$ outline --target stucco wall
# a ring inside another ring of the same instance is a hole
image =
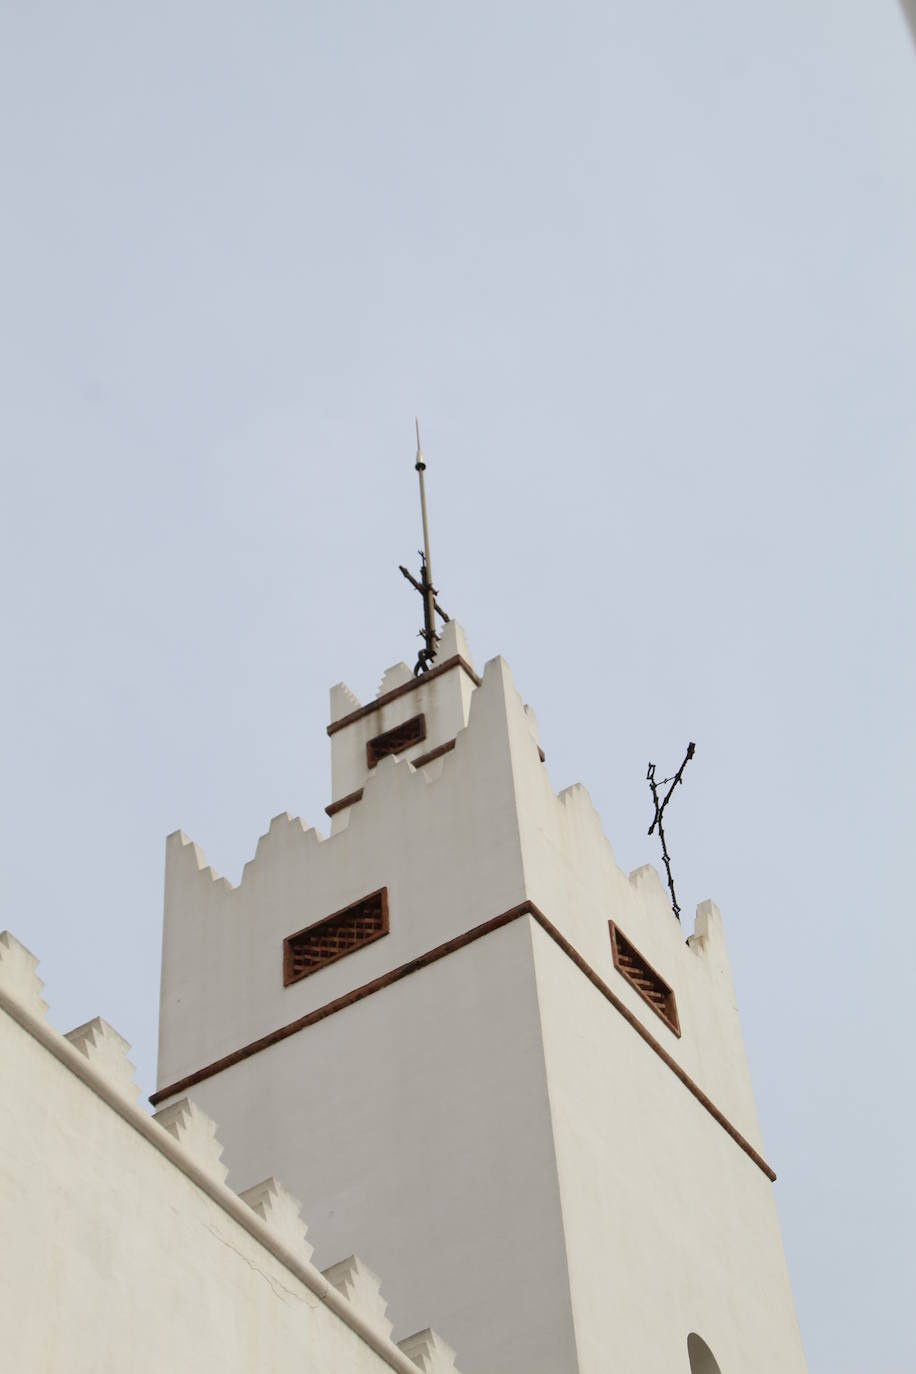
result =
[[[327,838],[286,814],[274,819],[236,888],[214,876],[196,846],[177,833],[167,843],[158,1087],[162,1087],[423,952],[520,901],[524,895],[511,758],[505,743],[507,703],[503,678],[497,668],[472,695],[472,726],[459,734],[455,751],[415,772],[405,759],[386,758],[367,776],[363,799],[348,810],[345,828]],[[283,938],[383,886],[389,887],[391,934],[287,989],[282,984]],[[430,684],[428,691],[450,692],[455,672]],[[411,715],[410,697],[403,699],[402,718]]]
[[[193,1088],[192,1097],[221,1122],[232,1187],[247,1187],[269,1158],[303,1203],[321,1268],[355,1248],[384,1279],[390,1306],[408,1325],[431,1323],[461,1355],[462,1365],[481,1374],[574,1374],[575,1364],[569,1291],[528,918],[523,918]]]
[[[100,1041],[83,1040],[105,1077],[44,1023],[39,992],[29,985],[29,953],[0,935],[0,1366],[17,1374],[155,1374],[170,1368],[199,1374],[306,1373],[403,1374],[418,1368],[388,1340],[383,1303],[369,1299],[370,1316],[382,1329],[372,1345],[340,1313],[353,1310],[310,1263],[294,1201],[272,1183],[264,1222],[224,1186],[211,1126],[194,1110],[189,1118],[200,1137],[191,1151],[135,1106],[125,1043],[100,1022]],[[428,1354],[434,1338],[424,1332],[412,1344]],[[17,982],[29,1005],[8,996],[10,981]],[[424,1370],[451,1369],[448,1357],[441,1365],[419,1362]],[[285,1249],[296,1253],[290,1265],[277,1256]],[[270,1196],[283,1205],[272,1215]]]
[[[604,1374],[610,1368],[660,1374],[688,1369],[687,1334],[702,1333],[726,1374],[804,1374],[805,1366],[770,1181],[545,934],[537,927],[533,933],[538,992],[572,1296],[580,1374]]]

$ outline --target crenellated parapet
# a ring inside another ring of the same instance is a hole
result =
[[[430,756],[450,746],[468,723],[472,694],[481,681],[475,671],[463,629],[454,620],[444,626],[431,670],[416,677],[403,661],[386,670],[375,698],[363,706],[344,683],[331,688],[331,720],[328,728],[331,744],[332,797],[327,809],[336,831],[346,820],[345,814],[382,759],[391,755],[422,767]]]
[[[5,1069],[5,1102],[23,1146],[6,1141],[5,1168],[14,1185],[0,1197],[0,1230],[9,1235],[16,1222],[4,1213],[8,1203],[29,1208],[35,1169],[45,1205],[30,1211],[38,1245],[56,1254],[52,1278],[65,1277],[69,1295],[80,1282],[79,1267],[86,1264],[76,1238],[94,1228],[129,1270],[132,1251],[147,1281],[130,1287],[148,1325],[160,1319],[152,1288],[161,1275],[180,1274],[169,1227],[182,1234],[186,1219],[197,1254],[189,1254],[187,1240],[179,1249],[180,1262],[198,1276],[194,1295],[202,1313],[217,1309],[226,1293],[214,1259],[225,1254],[242,1256],[243,1274],[260,1273],[268,1286],[256,1294],[275,1293],[279,1312],[295,1297],[297,1283],[339,1323],[371,1349],[374,1363],[353,1368],[452,1374],[455,1356],[431,1330],[395,1343],[379,1276],[355,1254],[321,1272],[311,1264],[312,1250],[298,1200],[273,1176],[236,1193],[226,1185],[227,1170],[216,1124],[192,1098],[177,1100],[151,1116],[140,1108],[128,1041],[99,1016],[62,1036],[49,1024],[35,957],[9,931],[0,932],[0,1053]],[[111,1219],[89,1214],[93,1188],[101,1185],[104,1197],[134,1188],[153,1188],[156,1216],[167,1220],[160,1238],[146,1231],[137,1208]],[[79,1292],[83,1332],[107,1332],[96,1348],[117,1349],[117,1327],[104,1307],[93,1308],[91,1288]],[[46,1300],[47,1272],[24,1265],[17,1279],[23,1311]],[[150,1156],[141,1152],[134,1163],[129,1142],[138,1135],[155,1149],[166,1169],[152,1170],[145,1186],[140,1176]],[[68,1150],[55,1153],[54,1135],[35,1113],[40,1109],[50,1121],[58,1117]],[[323,1370],[320,1352],[330,1345],[326,1332],[316,1345],[316,1364],[297,1362],[296,1370]],[[69,1212],[86,1198],[87,1217],[76,1220],[77,1236],[68,1235]],[[179,1340],[183,1317],[180,1310],[168,1315]],[[88,1368],[93,1358],[73,1349],[73,1360]],[[239,1365],[222,1363],[223,1369],[248,1369],[242,1348]],[[278,1262],[288,1277],[279,1284],[271,1266]],[[43,1164],[42,1152],[51,1150],[54,1165]],[[134,1343],[137,1329],[128,1327],[126,1339]],[[119,1144],[117,1122],[128,1132]],[[55,1203],[55,1186],[68,1203]],[[141,1309],[149,1288],[149,1311]],[[45,1221],[54,1233],[40,1234]],[[148,1367],[134,1358],[132,1368]],[[180,1178],[192,1191],[177,1187]]]
[[[278,1180],[272,1176],[240,1192],[239,1196],[261,1218],[292,1252],[307,1260],[311,1258],[313,1248],[306,1239],[308,1228],[301,1216],[301,1204]]]
[[[381,1292],[381,1279],[356,1255],[352,1255],[322,1270],[325,1277],[342,1296],[358,1308],[366,1321],[371,1323],[376,1330],[386,1338],[391,1336],[393,1325],[387,1316],[387,1302]]]
[[[428,1328],[399,1342],[399,1347],[419,1368],[423,1374],[457,1374],[456,1365],[456,1354],[437,1334],[434,1330]]]
[[[65,1034],[68,1042],[81,1052],[97,1072],[130,1102],[138,1103],[141,1091],[135,1081],[135,1067],[129,1058],[130,1044],[112,1027],[99,1016]]]
[[[49,1007],[42,995],[43,982],[37,974],[38,959],[7,930],[0,933],[0,984],[7,995],[30,1012],[33,1016],[45,1018]]]
[[[182,1098],[155,1113],[153,1119],[170,1134],[207,1174],[219,1183],[224,1183],[229,1170],[222,1162],[223,1148],[216,1135],[216,1124],[188,1098]]]

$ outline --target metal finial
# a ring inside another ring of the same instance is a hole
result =
[[[401,564],[400,571],[422,596],[424,608],[424,625],[419,633],[424,642],[424,647],[420,650],[414,672],[417,676],[431,667],[438,641],[435,624],[436,613],[447,623],[449,618],[436,602],[436,591],[432,582],[430,547],[424,475],[426,464],[422,449],[418,417],[416,420],[417,453],[415,467],[418,475],[423,533],[423,548],[420,553],[421,564],[419,581]]]

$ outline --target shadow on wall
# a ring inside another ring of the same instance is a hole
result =
[[[916,0],[902,0],[902,8],[911,28],[914,40],[916,40]]]
[[[687,1346],[690,1365],[690,1374],[721,1374],[720,1367],[706,1343],[695,1333],[688,1335]]]

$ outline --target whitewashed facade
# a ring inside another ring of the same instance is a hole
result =
[[[22,1374],[156,1374],[167,1369],[200,1374],[329,1374],[329,1370],[362,1374],[455,1374],[454,1352],[431,1330],[418,1331],[395,1346],[377,1276],[354,1255],[322,1274],[314,1267],[298,1202],[271,1176],[238,1196],[227,1187],[215,1126],[193,1102],[178,1100],[153,1118],[138,1106],[127,1042],[100,1018],[61,1037],[48,1023],[34,956],[5,931],[0,936],[0,1359],[0,1368]]]

